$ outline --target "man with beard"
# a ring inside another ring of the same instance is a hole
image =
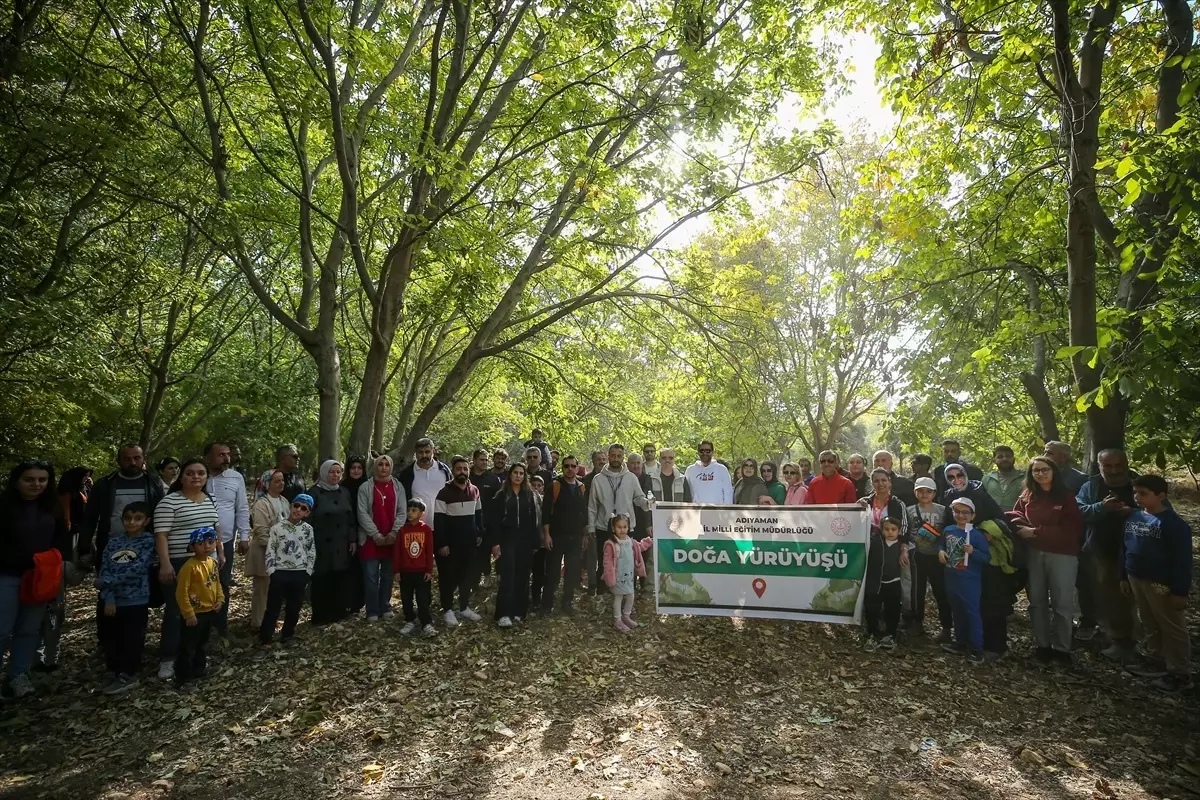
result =
[[[1000,445],[994,449],[993,456],[997,469],[985,475],[981,482],[984,489],[996,502],[1003,512],[1011,511],[1024,489],[1025,471],[1016,469],[1014,452],[1011,447]]]
[[[943,494],[950,489],[950,484],[945,475],[945,471],[948,465],[957,464],[963,467],[968,481],[981,481],[984,476],[981,469],[966,462],[961,456],[961,445],[957,440],[945,439],[942,444],[943,456],[943,463],[934,470],[933,477],[938,487],[939,493]]]
[[[565,575],[561,606],[562,613],[573,614],[573,599],[579,583],[585,533],[588,523],[586,490],[582,482],[576,478],[577,459],[569,454],[561,463],[563,472],[547,487],[543,501],[542,524],[542,546],[550,552],[546,562],[542,601],[542,611],[552,613],[560,571]]]
[[[630,535],[637,533],[635,508],[650,509],[647,498],[641,487],[640,480],[624,464],[625,451],[622,445],[615,443],[609,446],[607,467],[599,471],[588,492],[589,525],[593,532],[597,564],[602,565],[604,543],[613,537],[608,523],[615,514],[626,514],[630,520]],[[589,578],[593,580],[593,595],[598,590],[602,579],[602,566]]]
[[[470,606],[471,593],[478,582],[475,573],[477,551],[483,540],[483,509],[479,490],[470,480],[471,465],[465,457],[457,455],[451,461],[452,481],[441,488],[435,502],[434,550],[438,573],[439,590],[445,625],[449,628],[458,627],[458,616],[470,621],[478,621],[482,618]],[[455,612],[454,597],[456,588],[458,592],[457,617]]]

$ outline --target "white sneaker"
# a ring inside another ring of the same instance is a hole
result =
[[[477,622],[481,620],[481,616],[469,607],[459,612],[459,615],[465,619],[472,622]]]
[[[157,677],[162,680],[173,680],[175,676],[175,665],[173,661],[161,661],[158,668]]]
[[[436,628],[431,624],[426,624],[421,631],[421,635],[426,638],[430,638],[436,636],[438,632]]]
[[[452,610],[447,610],[443,616],[444,622],[447,628],[455,628],[460,624]]]
[[[401,635],[411,635],[417,628],[417,622],[407,622],[400,630]]]
[[[522,617],[518,616],[514,616],[513,615],[512,620],[514,624],[523,622],[522,621]]]
[[[14,699],[21,699],[34,694],[35,690],[30,679],[27,674],[22,673],[11,678],[9,684]]]
[[[498,621],[498,627],[503,628],[508,628],[512,627],[513,623],[512,619],[507,616],[502,616]]]

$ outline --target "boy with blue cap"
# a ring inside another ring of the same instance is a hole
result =
[[[300,493],[292,500],[288,519],[276,523],[270,530],[265,556],[265,563],[270,582],[266,608],[260,630],[260,642],[264,652],[270,648],[279,614],[286,608],[280,642],[285,645],[292,639],[304,598],[305,589],[314,567],[316,559],[315,537],[313,529],[304,519],[312,509],[314,501],[311,495]]]
[[[176,600],[185,623],[176,659],[175,670],[176,686],[182,688],[194,680],[204,677],[207,665],[205,648],[210,634],[217,621],[225,599],[221,586],[218,566],[212,556],[217,546],[217,530],[212,527],[203,527],[191,531],[188,548],[191,556],[178,571],[176,581]]]

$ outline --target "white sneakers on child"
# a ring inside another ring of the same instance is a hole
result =
[[[404,623],[400,630],[400,634],[407,636],[412,634],[417,628],[417,623],[412,621]]]
[[[513,622],[511,618],[507,616],[502,616],[497,623],[499,628],[510,628],[513,626]]]
[[[481,620],[481,616],[472,609],[468,607],[469,608],[464,609],[459,612],[459,616],[471,622],[477,622]]]
[[[447,628],[455,628],[460,624],[455,615],[454,610],[446,610],[443,616],[444,622]]]
[[[423,637],[428,638],[435,637],[438,632],[436,628],[431,623],[425,625],[422,629],[421,634]]]
[[[162,680],[173,680],[175,676],[175,665],[173,661],[161,661],[157,673],[157,677]]]

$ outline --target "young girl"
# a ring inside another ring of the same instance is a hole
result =
[[[654,544],[650,537],[640,540],[634,540],[629,535],[630,520],[627,514],[616,514],[610,521],[610,528],[613,538],[604,543],[604,553],[603,576],[613,595],[613,610],[616,629],[625,632],[633,630],[638,624],[631,619],[634,603],[635,577],[646,578],[646,571],[642,553]]]
[[[905,543],[901,542],[901,520],[888,516],[881,521],[878,532],[872,532],[866,578],[867,592],[865,606],[868,639],[863,648],[869,651],[881,649],[890,651],[896,648],[896,638],[901,612],[901,569],[908,564],[908,553]],[[879,630],[881,615],[885,628],[885,635],[880,639]]]

